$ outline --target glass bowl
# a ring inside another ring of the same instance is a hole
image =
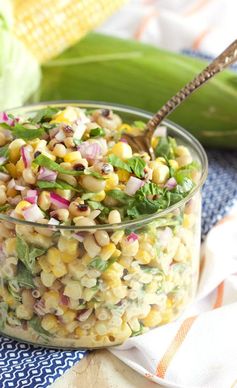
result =
[[[205,152],[199,142],[189,133],[170,121],[165,121],[169,135],[175,137],[177,142],[188,147],[194,159],[200,164],[201,168],[196,180],[196,186],[186,198],[165,210],[148,216],[114,225],[108,224],[82,227],[74,226],[46,225],[24,221],[0,213],[1,268],[0,273],[0,329],[2,334],[34,344],[62,348],[95,348],[111,346],[123,343],[130,337],[142,334],[148,330],[171,321],[179,316],[195,296],[199,271],[201,208],[201,189],[207,175],[207,160]],[[65,101],[33,105],[11,110],[16,115],[32,115],[45,106],[63,107],[70,105],[87,109],[108,108],[119,114],[127,124],[137,120],[147,121],[151,117],[150,113],[128,107],[96,102],[77,102]],[[29,256],[29,246],[31,255],[36,256],[36,264],[33,272],[22,264],[24,257]],[[17,256],[16,250],[17,238],[21,248],[21,261]],[[134,240],[126,238],[135,233],[138,238]],[[101,250],[94,243],[94,233]]]

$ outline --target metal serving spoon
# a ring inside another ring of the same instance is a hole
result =
[[[125,138],[130,146],[131,146],[134,152],[147,151],[150,155],[153,160],[155,158],[153,150],[151,146],[151,139],[153,135],[154,131],[160,123],[184,101],[195,91],[217,74],[233,63],[237,60],[237,40],[236,40],[229,46],[217,57],[200,73],[191,81],[188,83],[170,99],[160,109],[148,122],[144,131],[141,135],[123,134],[123,138]]]

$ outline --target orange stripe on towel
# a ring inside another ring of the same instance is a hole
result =
[[[194,316],[189,318],[188,318],[183,322],[171,343],[157,366],[156,375],[161,378],[164,378],[167,370],[173,358],[180,347],[181,346],[189,331],[197,317],[198,316]]]
[[[224,289],[224,280],[222,283],[221,282],[217,288],[217,293],[216,300],[213,306],[213,310],[214,309],[221,307],[223,303]]]
[[[157,367],[156,372],[156,376],[162,378],[164,378],[167,370],[173,358],[177,352],[184,341],[192,326],[198,316],[194,316],[188,318],[182,323],[175,336],[168,348],[161,359]],[[221,307],[223,302],[224,288],[224,282],[222,282],[217,288],[217,294],[215,302],[213,306],[213,310],[214,309]]]
[[[185,11],[183,15],[186,16],[190,16],[194,14],[200,10],[204,7],[211,1],[213,0],[201,0],[197,2],[193,5],[193,6],[186,11]]]
[[[210,33],[211,29],[212,28],[208,28],[204,30],[197,36],[197,37],[194,41],[192,47],[193,50],[198,50],[201,44],[207,35]]]
[[[142,19],[141,23],[138,27],[134,34],[134,38],[137,40],[139,40],[143,34],[147,27],[151,19],[157,16],[159,16],[159,12],[157,11],[153,11],[147,15]]]

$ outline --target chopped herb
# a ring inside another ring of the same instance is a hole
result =
[[[144,177],[144,169],[146,165],[146,163],[142,158],[138,156],[135,156],[131,158],[127,161],[127,163],[131,170],[136,176],[140,178]]]
[[[46,108],[39,110],[35,117],[31,120],[35,123],[40,123],[44,121],[50,121],[54,115],[58,112],[59,112],[59,109],[55,107],[46,107]]]
[[[120,190],[115,189],[106,192],[106,195],[115,199],[121,204],[128,205],[128,201],[130,201],[132,200],[131,197],[124,192]]]
[[[103,260],[98,256],[97,255],[89,264],[89,268],[93,268],[99,270],[101,272],[102,272],[106,271],[109,267],[109,266],[113,264],[116,260],[115,258],[111,258],[108,260]]]
[[[88,200],[87,203],[93,211],[94,210],[103,210],[105,208],[100,202]]]
[[[9,144],[6,145],[0,148],[0,157],[3,157],[8,158],[9,154]]]
[[[108,156],[108,162],[113,166],[117,168],[123,169],[129,172],[131,172],[131,169],[129,165],[123,161],[118,157],[115,155],[112,154]]]
[[[42,128],[31,129],[27,128],[23,125],[19,124],[17,124],[13,127],[10,127],[12,133],[15,138],[20,138],[24,140],[32,140],[36,138],[40,138],[44,135],[45,131],[44,128],[40,127]]]
[[[83,171],[70,170],[65,169],[62,167],[57,163],[53,161],[49,158],[46,156],[42,154],[41,154],[35,158],[33,162],[33,164],[53,170],[63,174],[78,176],[82,175],[83,173]]]
[[[174,157],[174,151],[176,147],[176,140],[170,137],[159,137],[158,145],[156,146],[155,153],[155,154],[158,158],[159,156],[171,159]]]
[[[135,331],[132,330],[132,332],[131,336],[137,336],[143,334],[144,330],[144,327],[141,323],[140,326],[139,330]]]
[[[69,184],[68,183],[61,180],[57,180],[56,182],[44,181],[39,180],[36,184],[41,189],[54,189],[69,190],[73,190],[77,192],[81,192],[81,189],[77,187],[75,187]]]
[[[11,205],[10,204],[6,204],[1,206],[0,207],[0,212],[4,212],[11,208]]]
[[[29,324],[32,329],[39,334],[39,335],[48,337],[52,335],[41,326],[41,322],[40,318],[39,318],[35,316],[30,321],[29,319]]]
[[[34,267],[36,258],[42,255],[46,252],[46,249],[38,248],[29,245],[19,236],[17,236],[16,249],[18,258],[32,274]]]
[[[103,128],[98,128],[100,127],[92,129],[90,131],[90,137],[101,137],[105,136],[105,132]]]
[[[19,284],[21,287],[30,288],[35,288],[35,284],[34,284],[31,272],[21,263],[19,263],[17,267],[18,268],[17,271],[16,279]]]
[[[147,124],[142,121],[134,121],[133,126],[135,126],[137,128],[141,129],[145,129],[146,125]]]
[[[193,162],[177,170],[174,175],[175,178],[178,183],[182,183],[185,177],[186,178],[192,178],[192,173],[200,170],[200,164],[195,161],[193,161]]]

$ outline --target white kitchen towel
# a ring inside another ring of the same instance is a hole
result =
[[[198,50],[208,55],[215,56],[220,52],[237,37],[237,25],[236,21],[237,5],[237,0],[130,0],[121,10],[111,17],[98,31],[126,38],[132,38],[159,46],[166,49],[175,51]]]
[[[202,270],[196,302],[187,310],[183,316],[174,322],[152,330],[144,335],[131,338],[123,345],[111,350],[114,355],[147,378],[155,382],[168,387],[191,388],[232,388],[237,387],[237,205],[232,212],[221,221],[208,233],[203,250],[203,257]]]

